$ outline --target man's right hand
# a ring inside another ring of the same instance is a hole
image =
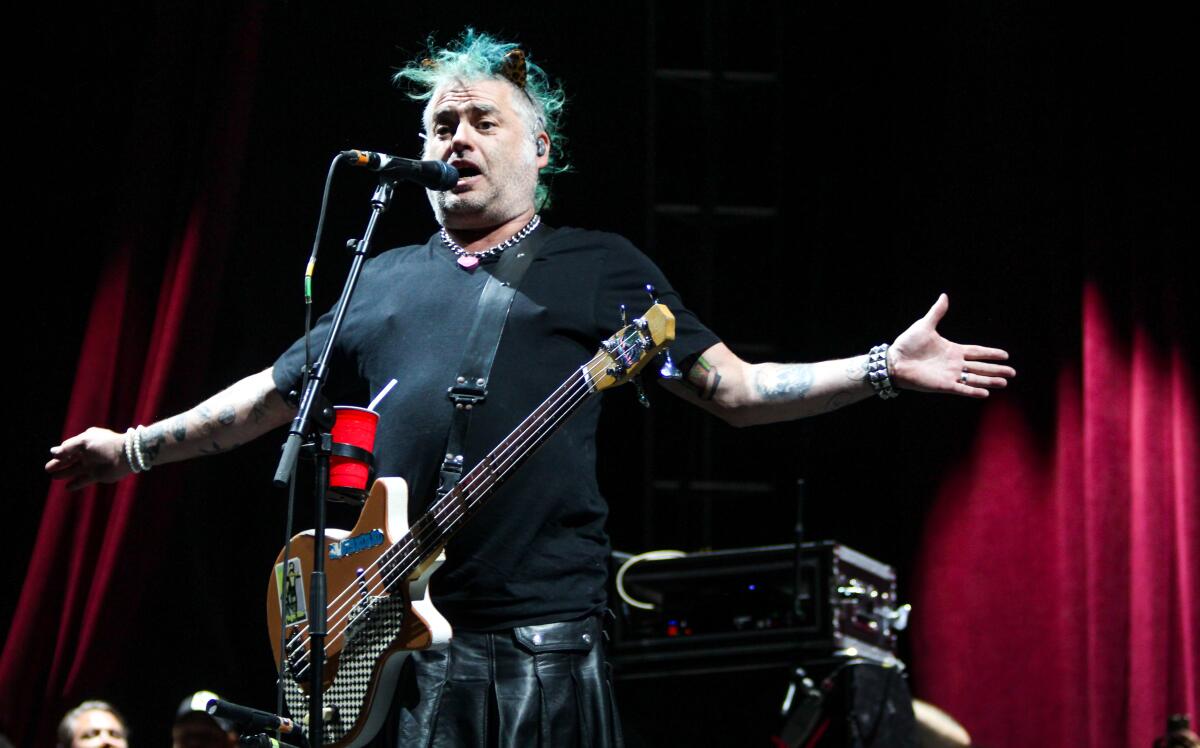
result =
[[[107,429],[92,427],[81,433],[50,449],[51,459],[44,467],[54,480],[70,480],[66,488],[73,491],[97,482],[112,483],[132,472],[123,454],[125,436]]]
[[[147,467],[227,451],[291,420],[296,410],[275,391],[272,369],[269,368],[245,378],[186,412],[140,428],[140,461]],[[52,478],[69,480],[68,489],[75,490],[97,482],[111,483],[133,472],[124,453],[125,434],[93,426],[50,450],[51,458],[45,468]]]

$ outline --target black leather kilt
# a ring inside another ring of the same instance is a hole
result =
[[[445,650],[412,653],[401,677],[396,714],[381,737],[387,745],[420,748],[570,747],[605,748],[623,745],[604,652],[600,619],[594,617],[578,621],[533,625],[497,632],[456,631]]]

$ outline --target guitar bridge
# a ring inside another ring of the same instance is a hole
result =
[[[302,671],[306,660],[307,649],[303,646],[296,646],[294,647],[288,647],[287,658],[287,672],[296,683],[302,683],[303,679]],[[285,641],[291,642],[296,640],[300,634],[300,627],[294,626],[287,629]]]

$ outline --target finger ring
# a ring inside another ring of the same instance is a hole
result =
[[[964,384],[966,383],[969,375],[969,373],[964,369],[960,377],[960,382]]]

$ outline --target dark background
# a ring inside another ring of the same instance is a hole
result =
[[[737,353],[750,360],[809,360],[854,355],[897,335],[944,291],[952,298],[945,336],[1007,348],[1021,374],[1007,393],[1049,440],[1055,377],[1077,352],[1080,281],[1089,276],[1112,288],[1141,278],[1182,274],[1182,255],[1194,246],[1194,23],[1182,18],[954,3],[879,9],[846,2],[801,9],[782,3],[569,7],[460,3],[452,8],[354,3],[319,8],[275,2],[266,12],[258,82],[233,250],[221,267],[214,357],[201,375],[210,393],[267,364],[301,331],[300,282],[329,157],[349,146],[415,155],[420,107],[392,89],[390,72],[421,52],[428,32],[444,41],[468,25],[517,40],[566,87],[568,151],[575,172],[557,178],[549,222],[619,231],[646,249],[698,313]],[[126,159],[136,119],[166,105],[171,77],[195,70],[146,43],[164,11],[146,2],[122,9],[86,9],[12,22],[45,40],[11,64],[16,84],[9,116],[19,128],[13,276],[12,427],[0,628],[8,626],[46,491],[45,451],[58,441],[83,334],[99,269],[114,248],[116,217],[140,210],[123,198],[131,174],[171,168],[191,154],[146,150],[142,159]],[[726,548],[791,540],[796,478],[808,480],[810,537],[835,538],[899,568],[902,593],[938,482],[969,446],[983,407],[979,402],[911,394],[798,423],[736,431],[651,389],[654,408],[644,417],[628,389],[607,396],[600,474],[611,505],[613,547],[624,550]],[[273,698],[262,610],[264,583],[283,536],[284,497],[269,486],[278,439],[269,436],[239,452],[183,466],[187,495],[160,497],[178,508],[165,559],[128,584],[145,585],[147,602],[125,640],[111,643],[128,663],[127,676],[95,694],[126,710],[140,746],[164,741],[171,713],[186,692],[208,687],[236,701],[266,706]],[[318,308],[331,304],[347,265],[335,247],[365,225],[371,180],[348,172],[337,179],[317,283]],[[378,235],[377,248],[422,240],[435,228],[422,193],[402,188]],[[162,416],[195,404],[189,393]]]

